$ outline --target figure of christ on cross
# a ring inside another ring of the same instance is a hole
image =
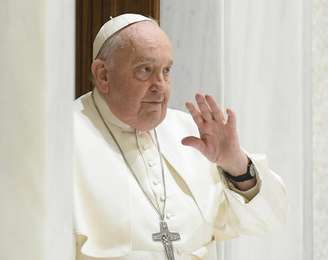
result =
[[[154,241],[161,241],[165,250],[167,260],[175,260],[173,248],[172,241],[175,241],[180,240],[180,235],[179,233],[171,232],[169,230],[166,222],[165,221],[161,221],[160,224],[160,231],[161,232],[152,234],[152,237]]]

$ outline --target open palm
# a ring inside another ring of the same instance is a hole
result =
[[[197,107],[191,102],[187,102],[186,106],[197,126],[199,131],[199,137],[189,136],[182,139],[182,144],[193,147],[198,150],[209,160],[215,163],[231,174],[236,175],[240,174],[246,171],[248,161],[247,157],[240,147],[236,124],[236,117],[233,111],[227,108],[227,118],[226,120],[222,111],[215,101],[213,97],[206,95],[196,94],[195,99],[196,99]]]

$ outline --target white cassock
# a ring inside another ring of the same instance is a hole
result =
[[[179,232],[182,239],[173,243],[176,260],[190,260],[195,259],[216,260],[216,251],[215,240],[224,240],[243,234],[253,234],[265,232],[284,222],[287,205],[286,193],[280,178],[269,169],[263,155],[249,155],[257,171],[257,186],[246,192],[237,191],[223,176],[221,170],[211,163],[197,151],[190,147],[182,146],[181,139],[186,136],[199,134],[197,128],[190,115],[179,111],[168,109],[166,118],[156,129],[164,163],[167,198],[166,207],[166,221],[171,232]],[[117,146],[113,140],[96,110],[90,92],[76,101],[74,118],[75,130],[75,211],[76,260],[114,259],[121,260],[164,260],[165,256],[162,243],[152,241],[152,234],[159,231],[159,217],[145,196],[126,164]],[[95,89],[95,100],[106,122],[119,142],[128,161],[148,195],[154,202],[161,206],[163,202],[163,187],[159,155],[154,140],[154,132],[138,132],[116,118]]]

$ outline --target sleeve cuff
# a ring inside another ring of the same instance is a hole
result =
[[[256,181],[256,185],[250,189],[245,191],[242,191],[235,187],[233,183],[227,178],[225,176],[223,173],[223,170],[219,167],[217,167],[220,174],[224,179],[225,181],[226,186],[231,190],[242,196],[244,198],[246,203],[250,202],[259,192],[261,187],[261,180],[257,171],[256,169],[256,177],[255,175]]]

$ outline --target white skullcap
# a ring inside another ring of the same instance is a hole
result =
[[[120,30],[129,25],[135,23],[142,21],[149,21],[153,20],[149,18],[142,15],[136,14],[132,14],[126,13],[128,14],[123,14],[110,19],[110,20],[103,25],[97,34],[95,39],[93,43],[93,59],[95,59],[99,52],[102,46],[105,42],[107,39]]]

